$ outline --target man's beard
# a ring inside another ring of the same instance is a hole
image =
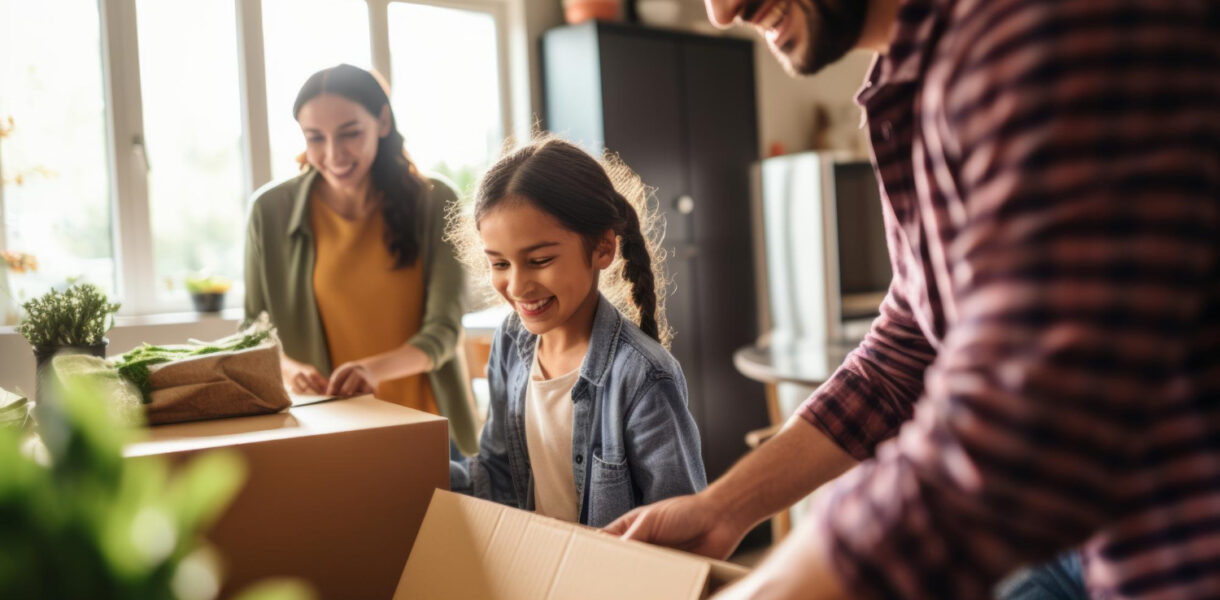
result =
[[[803,53],[793,57],[794,48],[782,49],[771,48],[791,75],[812,75],[840,59],[853,49],[861,36],[867,12],[868,0],[789,0],[803,13],[807,30]]]

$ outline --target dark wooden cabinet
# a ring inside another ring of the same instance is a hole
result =
[[[667,271],[672,279],[666,313],[675,332],[671,350],[684,367],[691,398],[691,411],[700,429],[709,478],[717,477],[745,452],[744,434],[767,424],[763,387],[738,373],[731,362],[734,350],[753,341],[757,332],[751,233],[749,165],[759,158],[752,43],[742,39],[711,37],[616,24],[590,23],[548,30],[542,41],[546,128],[599,155],[604,148],[616,153],[655,189],[658,206],[666,220]]]

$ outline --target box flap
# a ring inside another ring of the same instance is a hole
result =
[[[483,598],[501,600],[570,599],[594,600],[615,598],[646,599],[700,598],[708,587],[709,579],[727,581],[747,572],[742,567],[636,542],[627,542],[583,527],[490,502],[441,490],[436,490],[394,596],[398,599]]]

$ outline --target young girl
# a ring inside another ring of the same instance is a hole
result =
[[[654,256],[635,206],[620,194],[599,161],[569,143],[547,138],[504,157],[484,175],[476,196],[472,224],[455,221],[450,234],[455,239],[475,238],[464,245],[482,255],[481,268],[490,267],[491,286],[515,310],[496,331],[487,368],[492,401],[477,456],[451,463],[452,489],[569,521],[601,527],[634,507],[707,487],[697,431],[687,407],[686,383],[678,363],[662,346],[666,328],[658,303]],[[644,187],[627,169],[611,167],[630,197],[643,207]],[[631,298],[619,308],[606,296]],[[599,278],[608,294],[599,292]]]

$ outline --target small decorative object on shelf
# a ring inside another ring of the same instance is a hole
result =
[[[230,280],[221,276],[188,276],[185,280],[185,287],[191,295],[194,306],[198,312],[209,313],[219,312],[222,308],[225,293],[230,289],[232,284]]]
[[[18,323],[17,330],[31,345],[40,367],[55,354],[68,349],[104,358],[108,341],[104,336],[114,325],[114,314],[120,307],[120,303],[112,303],[97,285],[89,283],[79,283],[72,286],[62,293],[53,289],[49,292],[22,304],[24,315]]]
[[[635,4],[636,12],[641,21],[647,25],[664,27],[677,25],[681,11],[681,3],[677,0],[637,0]]]
[[[578,24],[589,20],[610,21],[620,21],[620,0],[563,0],[564,15],[567,23],[572,24]]]

